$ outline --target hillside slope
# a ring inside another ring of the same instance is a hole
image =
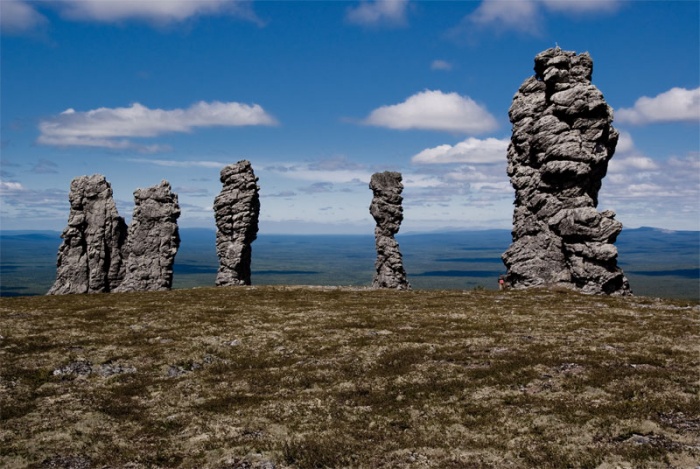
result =
[[[356,467],[474,468],[487,467],[694,467],[700,459],[700,308],[696,302],[586,296],[566,291],[422,291],[402,292],[326,287],[233,287],[106,295],[0,298],[0,467],[207,467],[211,468]]]

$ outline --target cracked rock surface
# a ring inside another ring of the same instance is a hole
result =
[[[115,292],[140,291],[155,291],[170,290],[172,285],[174,260],[179,248],[180,240],[177,221],[180,215],[180,211],[177,194],[172,192],[170,184],[164,180],[158,185],[143,189],[137,189],[134,193],[135,204],[132,221],[128,231],[128,240],[123,253],[125,261],[125,277]]]
[[[119,286],[125,274],[122,256],[122,248],[127,238],[127,227],[124,219],[120,217],[113,199],[111,186],[104,176],[98,174],[90,176],[81,176],[72,180],[69,194],[70,208],[68,223],[61,236],[63,240],[58,251],[56,280],[48,294],[104,293],[112,291]]]
[[[502,257],[507,270],[506,280],[514,289],[543,285],[557,285],[575,288],[585,293],[625,295],[631,294],[628,281],[617,265],[617,250],[613,243],[623,228],[612,210],[597,212],[598,194],[610,160],[613,156],[619,135],[612,125],[613,113],[600,92],[591,82],[593,63],[589,55],[552,48],[535,56],[535,75],[525,80],[514,97],[509,113],[512,129],[511,143],[508,149],[508,174],[515,191],[512,243]]]
[[[394,237],[399,230],[403,217],[402,198],[401,194],[403,189],[401,173],[396,172],[373,173],[369,186],[374,195],[370,207],[370,212],[376,222],[375,235],[375,242],[377,253],[377,259],[375,263],[375,273],[372,284],[373,288],[388,288],[404,290],[410,288],[403,265],[399,246]]]
[[[223,187],[219,195],[215,198],[214,207],[217,230],[216,239],[216,247],[220,265],[216,280],[216,286],[241,285],[251,285],[251,263],[252,251],[251,244],[257,237],[260,206],[258,180],[249,161],[243,160],[235,164],[226,166],[221,170],[220,177]]]

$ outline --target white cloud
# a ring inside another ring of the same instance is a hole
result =
[[[618,142],[616,148],[616,154],[624,153],[628,153],[634,150],[634,143],[631,135],[629,132],[619,129],[617,129],[619,133],[619,137]]]
[[[482,26],[489,26],[494,25],[501,28],[532,32],[536,30],[539,19],[539,12],[537,3],[530,0],[511,1],[505,0],[484,0],[474,12],[467,17],[470,23]]]
[[[506,161],[506,155],[509,139],[503,139],[489,138],[482,140],[471,137],[453,146],[446,144],[424,150],[414,156],[411,161],[416,164],[433,164],[456,163],[480,164],[497,163]]]
[[[346,13],[346,20],[350,23],[367,26],[392,25],[402,25],[406,24],[406,17],[408,4],[408,0],[371,0],[373,1],[362,0],[357,7],[348,9]]]
[[[180,22],[192,17],[204,15],[229,14],[256,22],[260,21],[255,16],[250,7],[250,2],[235,0],[85,0],[63,0],[55,3],[63,16],[71,20],[92,21],[109,23],[130,20],[139,20],[161,24]]]
[[[47,23],[47,19],[32,7],[34,6],[20,0],[0,0],[0,31],[4,34],[23,34],[32,31],[41,26]]]
[[[5,195],[9,193],[13,193],[22,192],[26,190],[21,183],[17,182],[12,182],[0,181],[0,194]]]
[[[644,124],[658,122],[685,121],[700,121],[700,87],[691,90],[675,87],[652,98],[644,96],[638,99],[632,108],[623,108],[615,111],[615,117],[618,122],[633,124]]]
[[[160,25],[166,25],[181,22],[197,16],[212,15],[231,15],[261,25],[263,24],[252,9],[252,1],[240,0],[69,0],[34,2],[23,0],[0,0],[2,33],[19,34],[29,32],[46,23],[48,19],[36,10],[35,6],[57,10],[62,17],[68,20],[109,23],[115,23],[134,20]]]
[[[645,156],[638,155],[636,156],[629,156],[614,158],[609,162],[608,171],[613,174],[616,173],[626,173],[631,171],[640,170],[646,171],[647,170],[653,170],[658,169],[659,165],[650,158]]]
[[[621,0],[544,0],[540,0],[546,8],[552,11],[573,14],[601,13],[614,12],[618,10],[621,4]]]
[[[444,186],[444,179],[438,175],[411,173],[402,174],[403,178],[402,182],[405,188],[420,189],[440,187]]]
[[[232,163],[212,161],[187,161],[169,160],[149,159],[131,158],[127,160],[136,163],[149,164],[157,166],[166,167],[189,168],[195,167],[220,169]]]
[[[125,108],[101,108],[84,112],[79,112],[69,109],[56,116],[39,123],[41,134],[38,139],[40,144],[62,146],[86,146],[119,149],[129,148],[135,146],[128,140],[118,139],[126,137],[154,137],[165,133],[180,132],[189,132],[198,127],[272,125],[277,122],[257,104],[249,105],[232,102],[199,102],[186,109],[163,110],[159,109],[150,109],[138,103]],[[144,150],[158,151],[159,146],[144,147]]]
[[[467,96],[461,96],[456,93],[444,93],[438,90],[434,91],[428,90],[415,94],[399,104],[384,106],[374,110],[363,122],[365,124],[402,130],[415,129],[445,131],[471,134],[494,130],[498,126],[495,118],[483,107]]]
[[[458,28],[452,33],[468,32],[473,25],[482,28],[495,28],[499,30],[513,30],[534,35],[539,35],[544,16],[544,12],[564,14],[576,16],[616,12],[621,4],[621,0],[483,0],[476,10],[466,17]]]
[[[446,71],[450,71],[453,69],[453,65],[451,63],[444,60],[441,60],[437,59],[439,60],[434,60],[431,64],[431,69],[434,70]]]

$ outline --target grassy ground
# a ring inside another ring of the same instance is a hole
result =
[[[695,467],[700,459],[700,308],[696,302],[588,296],[562,291],[534,290],[523,292],[453,291],[400,292],[310,287],[243,287],[179,290],[170,292],[0,299],[0,467],[100,468],[183,467],[237,468],[406,467],[424,468],[537,467]]]

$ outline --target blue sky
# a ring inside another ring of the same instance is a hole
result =
[[[511,130],[507,114],[514,92],[532,72],[534,55],[552,46],[591,54],[594,61],[593,81],[616,112],[614,125],[623,134],[601,190],[599,210],[613,209],[624,226],[700,230],[700,1],[567,1],[549,0],[437,2],[401,0],[342,2],[191,0],[1,0],[1,135],[0,228],[5,229],[62,229],[67,222],[69,182],[78,175],[102,173],[110,180],[121,216],[131,219],[134,190],[168,180],[178,194],[182,210],[180,227],[214,227],[212,204],[221,187],[218,176],[222,166],[249,158],[261,185],[261,233],[372,233],[370,177],[374,171],[401,170],[405,183],[403,232],[455,229],[511,228],[513,192],[506,174],[506,149]]]

